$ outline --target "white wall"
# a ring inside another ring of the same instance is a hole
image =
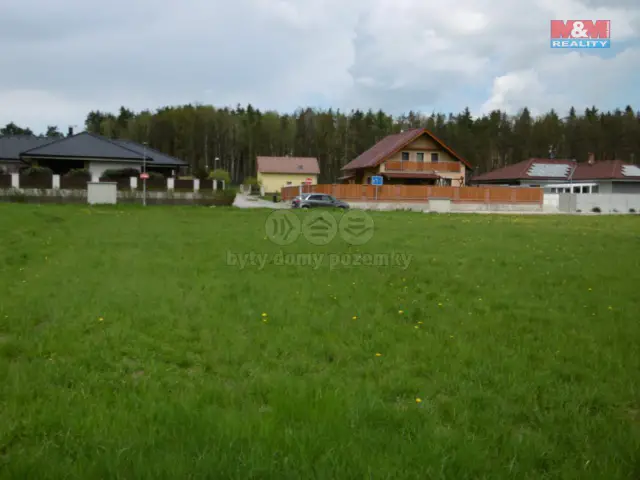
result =
[[[89,164],[89,170],[91,174],[94,181],[97,181],[100,177],[106,170],[115,169],[134,168],[140,171],[141,169],[141,165],[134,163],[125,163],[102,161],[91,161]]]
[[[576,209],[582,212],[591,212],[594,207],[599,207],[602,213],[629,213],[630,208],[638,212],[640,211],[640,194],[621,193],[623,194],[605,194],[583,195],[576,195]]]

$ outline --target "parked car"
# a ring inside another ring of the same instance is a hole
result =
[[[292,208],[305,208],[303,209],[323,207],[347,209],[350,207],[347,203],[325,194],[307,194],[296,197],[292,203]]]

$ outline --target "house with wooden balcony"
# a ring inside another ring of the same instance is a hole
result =
[[[435,185],[464,186],[467,172],[473,168],[470,164],[427,129],[421,128],[406,131],[386,137],[342,168],[343,176],[338,179],[341,183],[362,184],[371,184],[371,176],[382,176],[385,184],[418,185]]]

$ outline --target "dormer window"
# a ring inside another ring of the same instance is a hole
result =
[[[409,159],[409,152],[402,152],[401,157],[402,161],[408,161]]]

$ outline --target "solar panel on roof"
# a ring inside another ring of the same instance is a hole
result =
[[[547,177],[564,178],[569,174],[571,167],[566,164],[553,164],[535,163],[529,168],[528,175],[532,177]]]
[[[626,165],[622,167],[622,175],[625,176],[640,176],[640,167],[639,167],[635,165]]]

